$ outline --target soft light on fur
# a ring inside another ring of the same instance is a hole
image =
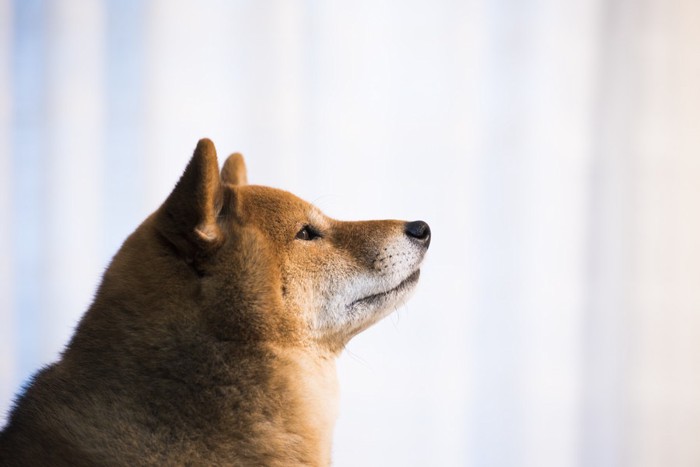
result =
[[[430,241],[430,230],[425,222],[381,221],[343,222],[326,217],[318,209],[284,190],[248,185],[245,165],[239,153],[228,157],[220,173],[213,143],[201,139],[183,175],[163,205],[129,236],[108,267],[91,307],[83,317],[59,361],[39,371],[17,402],[0,437],[0,466],[189,465],[321,466],[330,464],[332,434],[337,412],[337,387],[335,359],[349,339],[390,313],[408,298],[418,281],[419,268]]]

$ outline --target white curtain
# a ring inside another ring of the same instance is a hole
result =
[[[341,412],[335,435],[334,466],[698,466],[700,461],[700,5],[696,0],[475,0],[311,2],[287,1],[0,0],[0,408],[6,412],[13,396],[36,369],[55,359],[91,300],[102,271],[123,240],[172,188],[200,136],[213,138],[222,157],[235,150],[245,153],[252,182],[289,189],[340,219],[391,218],[428,220],[435,236],[417,295],[404,309],[355,339],[340,360]]]

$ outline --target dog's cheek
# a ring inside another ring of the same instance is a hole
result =
[[[344,303],[353,284],[360,271],[358,266],[347,253],[333,249],[324,249],[321,258],[316,249],[292,251],[286,258],[282,270],[282,297],[287,308],[303,315],[309,325],[310,329],[317,331],[334,329],[344,321]]]
[[[286,309],[291,312],[298,313],[305,315],[315,312],[316,306],[314,296],[314,283],[315,275],[313,270],[308,270],[304,264],[294,264],[289,262],[282,268],[281,296]]]

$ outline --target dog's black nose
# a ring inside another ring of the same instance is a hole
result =
[[[429,225],[423,221],[413,221],[405,224],[405,233],[410,237],[422,243],[427,247],[429,245],[431,237],[431,233]]]

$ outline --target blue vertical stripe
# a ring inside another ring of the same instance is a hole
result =
[[[12,206],[16,276],[16,321],[18,339],[16,384],[18,385],[32,374],[40,363],[38,325],[41,315],[42,242],[43,238],[42,219],[45,214],[42,203],[43,196],[42,171],[44,167],[45,141],[45,46],[46,42],[45,13],[46,9],[44,0],[16,0],[13,5],[15,22],[12,59],[12,90],[14,99],[11,152],[14,177]]]
[[[105,236],[102,248],[102,254],[105,264],[117,250],[126,237],[144,217],[142,202],[144,195],[145,160],[143,135],[145,108],[144,91],[145,35],[147,3],[136,0],[111,0],[106,3],[107,19],[107,67],[105,71],[107,112],[105,135],[106,147],[104,152]]]

